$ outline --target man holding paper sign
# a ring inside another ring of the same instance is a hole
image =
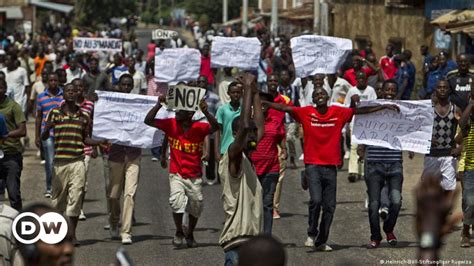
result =
[[[166,98],[164,96],[160,96],[156,106],[149,111],[144,122],[148,125],[163,130],[167,136],[170,149],[170,195],[169,201],[173,212],[173,217],[176,227],[176,232],[172,243],[177,247],[182,247],[184,238],[188,247],[196,247],[197,243],[194,239],[193,232],[203,208],[202,179],[201,159],[203,154],[203,143],[206,136],[216,131],[219,127],[216,119],[209,113],[207,104],[201,97],[199,107],[209,122],[193,121],[194,110],[189,110],[186,106],[174,105],[177,109],[175,118],[155,119],[156,115],[161,108]],[[189,213],[189,223],[188,232],[184,234],[182,225],[183,215],[185,211]],[[188,102],[195,101],[196,94],[187,93],[184,102]],[[172,101],[170,91],[167,98],[170,105]],[[173,97],[179,97],[177,92]],[[180,89],[186,89],[183,85]],[[193,87],[187,87],[188,90]]]
[[[309,188],[310,196],[308,226],[308,243],[313,242],[316,250],[321,251],[332,251],[332,248],[327,244],[330,228],[333,218],[336,206],[337,166],[341,164],[340,142],[342,129],[346,123],[350,122],[354,114],[365,114],[374,112],[385,109],[399,110],[396,105],[383,105],[372,107],[355,108],[355,103],[359,101],[359,95],[353,95],[350,108],[333,105],[328,107],[329,96],[326,90],[317,86],[313,93],[313,102],[317,106],[295,107],[274,103],[262,102],[271,108],[289,113],[294,119],[302,124],[304,132],[304,158],[306,177]],[[321,222],[318,230],[319,212],[323,209]]]

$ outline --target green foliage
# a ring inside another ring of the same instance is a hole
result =
[[[198,0],[200,1],[192,0],[186,0],[186,8],[188,13],[195,14],[200,18],[204,15],[207,15],[209,19],[209,24],[218,23],[222,23],[222,9],[223,7],[222,0]],[[242,5],[242,0],[228,0],[228,16],[229,20],[231,19],[240,17]],[[259,0],[249,0],[249,7],[256,7]]]
[[[75,17],[75,22],[78,26],[82,26],[87,27],[93,26],[99,23],[104,23],[108,22],[110,18],[115,17],[121,17],[130,15],[135,14],[136,10],[136,0],[103,0],[99,1],[93,0],[76,0]]]

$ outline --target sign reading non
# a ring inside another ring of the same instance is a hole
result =
[[[153,40],[164,39],[170,39],[179,35],[178,32],[170,30],[158,29],[157,29],[152,32],[152,38]]]
[[[156,105],[157,101],[157,97],[133,94],[99,91],[97,90],[98,100],[94,108],[93,131],[92,136],[96,139],[104,139],[109,140],[109,142],[137,148],[151,148],[160,146],[162,142],[164,135],[162,131],[144,124],[145,117],[148,111]]]
[[[354,125],[351,139],[353,143],[385,147],[390,149],[411,151],[424,154],[429,153],[431,144],[434,111],[430,100],[416,101],[399,101],[377,100],[361,101],[361,106],[372,106],[390,103],[395,104],[400,108],[400,112],[386,109],[370,114],[356,115],[354,119]]]
[[[170,85],[174,85],[181,81],[192,81],[198,79],[201,65],[201,55],[199,50],[190,48],[177,48],[173,49],[166,49],[162,51],[159,49],[156,50],[155,63],[155,82],[169,83]]]
[[[169,88],[166,97],[168,108],[178,110],[199,111],[199,104],[201,100],[205,96],[206,90],[201,88],[195,87],[191,87],[180,84],[182,85],[174,86]]]
[[[77,37],[73,39],[73,47],[75,51],[103,51],[122,52],[122,39],[100,38],[89,38]]]
[[[257,69],[259,63],[261,48],[261,44],[258,38],[234,37],[214,37],[213,39],[211,51],[211,63],[213,68],[230,67],[235,67],[246,70]]]
[[[312,35],[304,35],[302,36],[291,38],[291,43],[292,55],[295,66],[296,76],[299,77],[307,77],[318,73],[325,74],[332,74],[336,73],[346,57],[352,52],[352,41],[348,39],[332,37]]]

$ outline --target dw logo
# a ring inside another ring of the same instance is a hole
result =
[[[63,216],[54,212],[48,212],[40,216],[34,213],[28,212],[21,214],[16,217],[12,224],[12,231],[16,240],[24,244],[32,244],[40,240],[48,244],[56,244],[62,241],[65,237],[68,231],[68,226],[67,222]]]

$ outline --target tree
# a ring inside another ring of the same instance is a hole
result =
[[[194,0],[187,0],[187,11],[194,14],[198,15],[199,18],[202,15],[208,15],[210,23],[222,23],[222,0],[202,0],[198,1]],[[240,17],[240,14],[242,6],[242,0],[228,0],[228,16],[230,19]],[[257,7],[257,0],[249,0],[249,7]]]
[[[75,23],[77,26],[90,27],[94,27],[96,24],[109,22],[110,18],[115,17],[122,17],[130,15],[136,13],[136,0],[103,0],[99,1],[93,0],[76,0],[75,7]]]

